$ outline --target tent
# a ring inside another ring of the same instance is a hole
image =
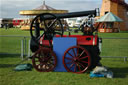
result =
[[[115,15],[111,12],[108,12],[107,14],[103,16],[99,19],[98,18],[97,22],[122,22],[123,20],[119,18],[119,17]]]
[[[96,21],[97,22],[101,22],[102,23],[99,28],[99,32],[119,32],[119,26],[116,26],[117,21],[118,23],[124,21],[122,19],[115,15],[111,12],[109,12]]]
[[[40,6],[31,10],[22,10],[18,13],[21,15],[27,16],[31,17],[27,20],[24,20],[21,24],[21,30],[29,30],[30,29],[30,25],[33,18],[37,15],[43,13],[51,13],[55,14],[68,13],[68,10],[58,10],[51,7],[45,4],[45,1],[42,2],[44,3]],[[64,28],[66,29],[66,25]]]

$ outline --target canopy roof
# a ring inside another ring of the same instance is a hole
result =
[[[45,0],[43,3],[44,4],[32,10],[57,10],[45,4]]]
[[[33,15],[37,15],[43,13],[56,13],[54,14],[67,13],[69,11],[67,10],[57,10],[45,4],[45,0],[43,3],[44,4],[34,9],[30,10],[22,10],[18,13],[21,15],[27,15],[28,16]]]
[[[108,12],[107,14],[103,16],[95,22],[121,22],[124,21],[117,16],[112,13],[113,12]]]

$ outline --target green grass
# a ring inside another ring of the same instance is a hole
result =
[[[30,32],[28,31],[23,31],[18,28],[12,28],[5,30],[7,29],[1,28],[0,29],[0,35],[10,35],[23,36],[30,36]]]
[[[128,70],[127,72],[128,66],[128,62],[126,63],[123,62],[123,60],[115,59],[104,59],[101,61],[103,65],[107,66],[111,70],[114,72],[114,77],[113,79],[103,78],[90,78],[88,72],[83,74],[75,74],[67,72],[43,72],[41,73],[34,70],[36,69],[34,69],[31,71],[23,71],[17,72],[13,71],[15,64],[16,64],[21,61],[20,60],[17,56],[11,56],[7,57],[8,56],[0,58],[0,84],[3,85],[36,85],[95,85],[127,85],[128,81]],[[32,61],[27,61],[23,63],[27,63]]]
[[[25,37],[0,37],[0,48],[3,48],[1,49],[0,49],[0,53],[20,53],[21,51],[20,52],[21,48],[21,40],[25,39],[23,38]],[[0,27],[0,35],[16,36],[30,36],[30,32],[28,31],[23,31],[17,28],[12,28],[5,30],[7,29],[1,29]],[[29,38],[26,38],[27,42],[28,45],[28,42]]]
[[[128,38],[128,33],[99,33],[99,36],[103,38]]]
[[[103,58],[101,61],[101,63],[105,66],[106,66],[112,70],[114,74],[114,78],[113,79],[103,78],[91,78],[89,77],[89,73],[87,72],[83,74],[75,74],[67,72],[43,72],[41,73],[34,70],[36,69],[34,69],[31,71],[24,71],[16,72],[12,70],[16,67],[14,66],[20,62],[21,62],[20,55],[0,55],[0,85],[127,85],[128,83],[128,62],[124,62],[123,59]],[[118,54],[121,50],[121,54],[119,55],[128,56],[128,43],[127,45],[128,40],[110,40],[106,39],[104,40],[103,41],[103,46],[102,50],[105,52],[100,55],[105,55],[110,56],[108,55],[116,56],[120,54]],[[0,37],[0,53],[20,53],[20,45],[19,47],[22,38],[10,38]],[[30,36],[30,35],[29,31],[22,31],[19,29],[7,29],[9,30],[1,29],[0,27],[0,35],[9,35],[26,36]],[[128,33],[99,33],[99,36],[104,38],[107,37],[111,38],[113,37],[124,38],[128,38]],[[27,61],[23,62],[25,63],[31,63],[31,60]],[[113,53],[113,51],[115,51],[118,53]],[[109,46],[111,46],[107,49],[104,49],[108,47]],[[114,42],[111,42],[112,41]]]
[[[103,39],[102,49],[101,56],[118,56],[122,57],[127,56],[128,58],[128,39]]]

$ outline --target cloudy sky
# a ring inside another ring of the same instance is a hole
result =
[[[0,0],[0,18],[16,18],[21,17],[23,16],[19,15],[19,11],[22,10],[30,10],[36,8],[41,5],[43,4],[43,0]],[[89,10],[97,8],[100,8],[102,3],[102,0],[45,0],[45,1],[47,5],[52,7],[56,9],[60,9],[69,10],[70,12],[77,11]],[[124,0],[127,2],[128,4],[128,0]]]

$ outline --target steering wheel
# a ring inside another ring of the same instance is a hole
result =
[[[58,34],[58,35],[63,36],[63,26],[60,19],[55,16],[54,14],[48,13],[42,13],[44,14],[40,14],[35,17],[32,21],[30,28],[30,33],[32,38],[34,42],[41,46],[48,47],[52,47],[52,43],[51,40],[52,40],[54,36]],[[40,45],[40,40],[43,36],[43,39],[48,40],[49,40],[50,46],[45,46],[41,44]],[[34,28],[34,32],[33,30]]]

